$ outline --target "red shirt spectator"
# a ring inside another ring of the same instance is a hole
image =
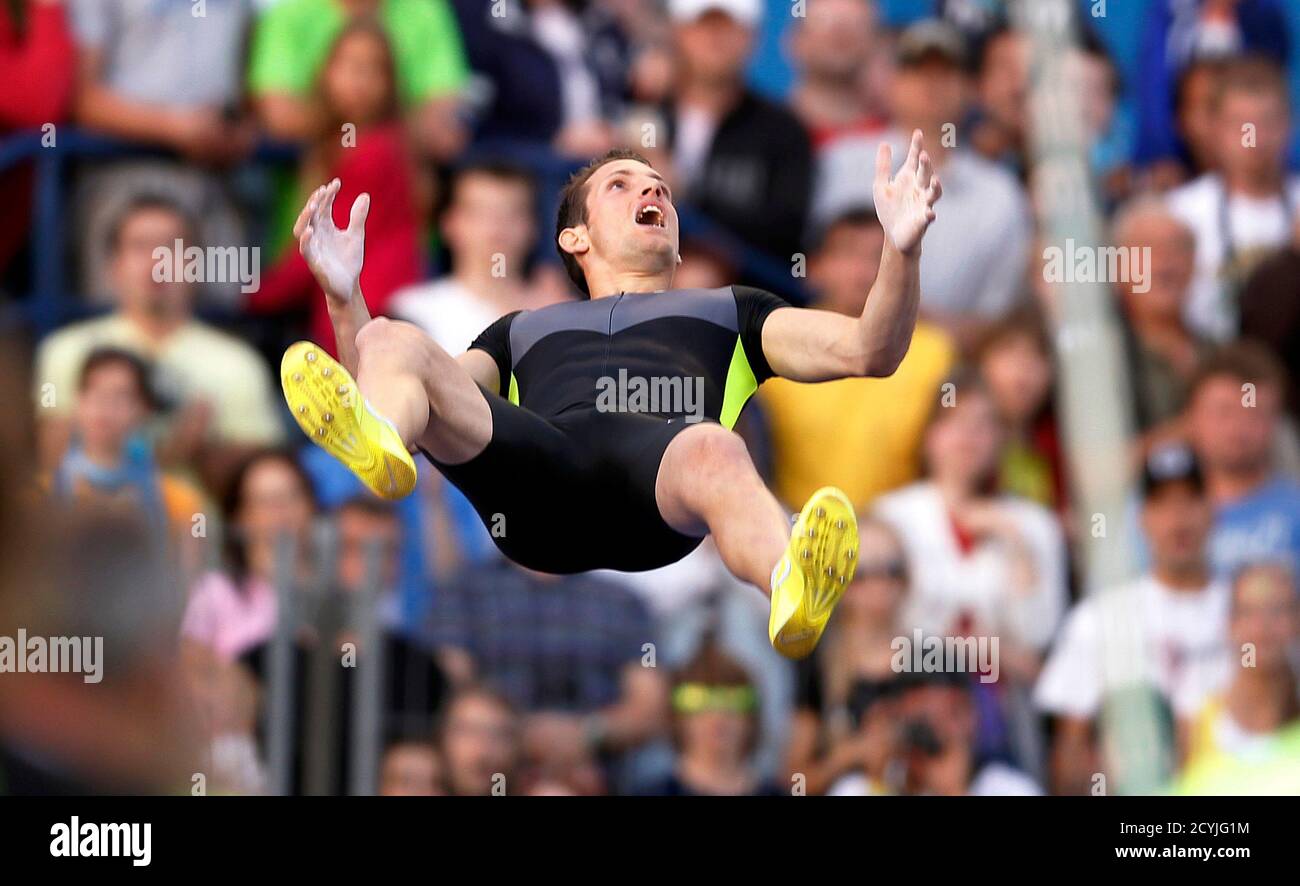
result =
[[[61,0],[6,0],[0,3],[0,82],[8,86],[0,92],[0,135],[19,129],[39,127],[65,119],[71,102],[75,70],[73,46]],[[27,221],[31,216],[31,168],[25,164],[0,174],[0,192],[11,195],[16,202],[0,221],[0,269],[4,268],[19,248],[27,232]]]
[[[325,182],[337,176],[342,185],[335,203],[335,224],[346,227],[351,206],[360,193],[370,193],[372,201],[366,224],[366,263],[361,275],[361,288],[372,315],[382,315],[393,293],[421,278],[418,212],[413,198],[414,178],[400,125],[390,124],[358,137],[356,148],[345,149]],[[297,248],[293,245],[265,277],[259,290],[251,296],[247,307],[257,313],[279,312],[308,304],[310,312],[310,338],[335,354],[335,341],[323,293]]]

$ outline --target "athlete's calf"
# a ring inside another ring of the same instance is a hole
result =
[[[718,425],[706,422],[678,433],[665,451],[656,480],[656,500],[663,520],[679,532],[694,535],[710,532],[725,564],[733,574],[768,592],[770,588],[770,573],[789,543],[790,527],[788,516],[758,475],[742,437]]]
[[[420,446],[438,460],[449,465],[465,462],[482,452],[491,438],[492,422],[486,399],[470,375],[442,348],[414,324],[379,317],[363,326],[355,338],[359,358],[357,384],[376,412],[392,421],[408,450]]]

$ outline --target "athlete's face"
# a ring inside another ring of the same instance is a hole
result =
[[[587,222],[561,233],[561,247],[576,254],[588,254],[588,261],[598,260],[616,270],[657,271],[674,267],[679,248],[678,218],[667,183],[652,167],[634,160],[617,160],[600,167],[588,181],[586,191]]]

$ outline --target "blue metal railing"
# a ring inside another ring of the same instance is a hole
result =
[[[32,222],[30,233],[30,291],[20,300],[25,318],[39,337],[86,308],[67,278],[68,201],[64,198],[72,162],[133,158],[176,156],[165,149],[104,137],[69,126],[59,126],[52,146],[43,145],[43,134],[37,130],[19,132],[0,140],[0,174],[27,161],[34,169]],[[807,301],[805,290],[787,262],[755,250],[690,207],[679,207],[683,235],[705,241],[727,259],[744,281],[774,291],[801,305]],[[544,144],[498,140],[476,143],[464,158],[489,157],[508,161],[532,171],[538,181],[540,228],[545,233],[551,229],[562,184],[580,163],[557,154]],[[294,160],[297,152],[290,146],[268,142],[260,144],[247,162],[252,165],[283,164]]]

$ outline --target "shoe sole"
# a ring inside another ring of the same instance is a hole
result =
[[[858,542],[857,521],[852,504],[844,493],[833,487],[824,487],[813,494],[803,508],[793,528],[787,554],[792,568],[803,574],[803,589],[798,601],[781,601],[790,613],[779,625],[769,626],[773,644],[782,654],[792,658],[804,658],[817,644],[834,609],[854,575]]]
[[[344,367],[311,342],[298,342],[288,348],[281,359],[281,381],[285,399],[295,420],[311,440],[349,468],[376,495],[393,500],[406,496],[415,487],[416,473],[414,464],[393,428],[373,413],[360,395],[355,381]]]

